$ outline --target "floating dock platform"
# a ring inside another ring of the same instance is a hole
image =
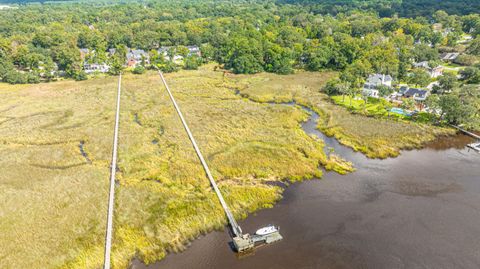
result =
[[[258,246],[263,245],[269,244],[282,240],[283,238],[278,231],[276,232],[265,235],[255,235],[245,234],[233,238],[233,242],[236,249],[239,253],[247,251],[252,249]]]
[[[472,149],[478,151],[476,152],[480,152],[480,142],[476,142],[478,143],[472,143],[467,145],[468,147]]]

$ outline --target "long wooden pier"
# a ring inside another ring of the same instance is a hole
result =
[[[199,158],[209,180],[223,208],[228,219],[233,232],[236,237],[242,237],[242,231],[240,227],[237,223],[233,215],[227,205],[215,181],[205,160],[190,130],[182,113],[171,92],[167,84],[161,71],[159,69],[158,72],[163,83],[172,102],[177,113],[180,118],[183,125],[194,148],[196,153]]]
[[[451,126],[466,134],[467,135],[468,135],[479,140],[480,140],[480,135],[475,134],[464,129],[458,126],[454,125],[449,125]]]
[[[110,180],[109,198],[108,205],[107,225],[106,230],[106,235],[104,257],[104,269],[110,269],[110,261],[112,240],[113,222],[114,201],[115,187],[115,178],[117,163],[117,155],[118,135],[119,127],[120,105],[121,87],[121,83],[122,75],[120,74],[119,76],[117,93],[115,121],[114,132],[113,147],[111,163]]]
[[[453,125],[449,125],[457,129],[465,134],[477,139],[479,141],[480,141],[480,136],[471,132],[468,131],[458,126]],[[466,146],[478,152],[480,152],[480,142],[476,142],[477,143],[471,143]]]
[[[233,242],[237,251],[241,252],[252,249],[259,244],[268,244],[282,239],[282,237],[278,231],[265,235],[255,235],[243,234],[241,227],[239,226],[225,201],[216,183],[204,158],[189,128],[183,115],[170,90],[161,71],[158,70],[159,75],[165,87],[170,98],[179,117],[198,156],[208,178],[220,202],[226,215],[233,233],[234,235]]]

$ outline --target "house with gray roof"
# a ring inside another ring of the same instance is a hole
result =
[[[197,46],[187,46],[187,48],[189,51],[189,56],[196,55],[200,57],[201,55],[201,51],[199,47]]]
[[[440,58],[445,61],[453,61],[461,54],[456,52],[452,52],[450,53],[444,53],[440,55]]]
[[[378,87],[384,85],[382,86],[392,87],[393,78],[389,75],[381,74],[371,74],[368,78],[366,82],[363,87],[363,94],[371,97],[378,98],[379,94]]]
[[[135,67],[143,63],[147,65],[150,64],[150,58],[148,53],[143,50],[135,49],[128,49],[126,56],[127,62],[127,66],[130,67]]]
[[[403,96],[406,98],[412,98],[416,101],[421,102],[421,101],[425,101],[429,94],[430,93],[426,90],[415,88],[410,88],[404,92]]]
[[[423,69],[428,72],[431,78],[435,78],[440,76],[443,75],[444,67],[440,66],[434,67],[435,68],[430,67],[428,62],[427,61],[423,61],[421,62],[415,63],[412,65],[416,68],[420,68]]]

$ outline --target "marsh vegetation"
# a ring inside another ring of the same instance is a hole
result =
[[[86,268],[97,268],[102,262],[103,244],[113,117],[114,93],[116,78],[111,77],[79,82],[61,82],[48,84],[13,86],[1,85],[2,103],[1,108],[1,185],[2,238],[2,266]],[[124,268],[135,254],[148,262],[162,258],[167,252],[182,250],[186,242],[203,233],[223,227],[225,218],[190,144],[156,74],[151,72],[141,76],[125,75],[123,84],[118,181],[113,258],[116,268]],[[339,160],[328,159],[323,151],[323,142],[308,136],[300,128],[300,123],[309,117],[301,108],[256,103],[237,95],[226,85],[222,72],[213,72],[210,65],[203,70],[178,72],[167,77],[220,186],[237,217],[242,218],[250,212],[273,205],[281,196],[281,188],[270,185],[270,181],[285,180],[293,181],[321,176],[320,164],[333,168]]]
[[[231,76],[235,82],[241,95],[259,102],[293,102],[310,108],[322,116],[318,126],[326,135],[335,137],[343,144],[363,153],[372,158],[384,158],[398,156],[401,149],[407,149],[418,148],[439,136],[452,135],[455,131],[448,128],[440,128],[420,123],[398,120],[390,118],[384,118],[368,117],[364,115],[352,113],[345,108],[334,104],[330,98],[320,90],[326,79],[330,79],[337,74],[330,72],[324,72],[321,76],[312,72],[303,72],[293,75],[280,76],[273,74],[261,74],[250,76],[241,75]]]
[[[98,268],[102,263],[108,183],[108,172],[113,126],[116,77],[108,77],[79,82],[68,81],[36,85],[0,85],[3,102],[0,106],[0,169],[0,211],[2,215],[0,242],[3,246],[0,252],[2,267],[43,268]],[[277,181],[288,182],[322,177],[322,168],[348,174],[353,169],[352,164],[333,154],[325,155],[323,141],[307,135],[300,126],[310,116],[300,106],[309,107],[322,116],[319,127],[345,144],[374,157],[395,156],[401,148],[415,147],[447,131],[417,124],[376,119],[351,114],[343,108],[331,104],[320,90],[326,81],[337,74],[332,72],[318,73],[303,72],[286,76],[263,73],[251,76],[230,74],[213,70],[212,64],[195,71],[183,71],[166,75],[167,79],[227,201],[237,218],[244,218],[251,212],[272,206],[281,196],[283,189],[270,183]],[[143,75],[125,74],[122,84],[123,89],[120,129],[119,168],[115,211],[113,260],[115,268],[126,268],[132,257],[136,256],[148,263],[163,258],[168,252],[184,250],[186,243],[203,233],[224,227],[226,219],[156,73],[148,72]],[[297,105],[282,105],[293,100]]]

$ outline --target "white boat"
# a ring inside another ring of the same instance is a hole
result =
[[[258,229],[255,233],[257,235],[267,235],[276,232],[278,232],[278,230],[275,226],[271,225]]]

